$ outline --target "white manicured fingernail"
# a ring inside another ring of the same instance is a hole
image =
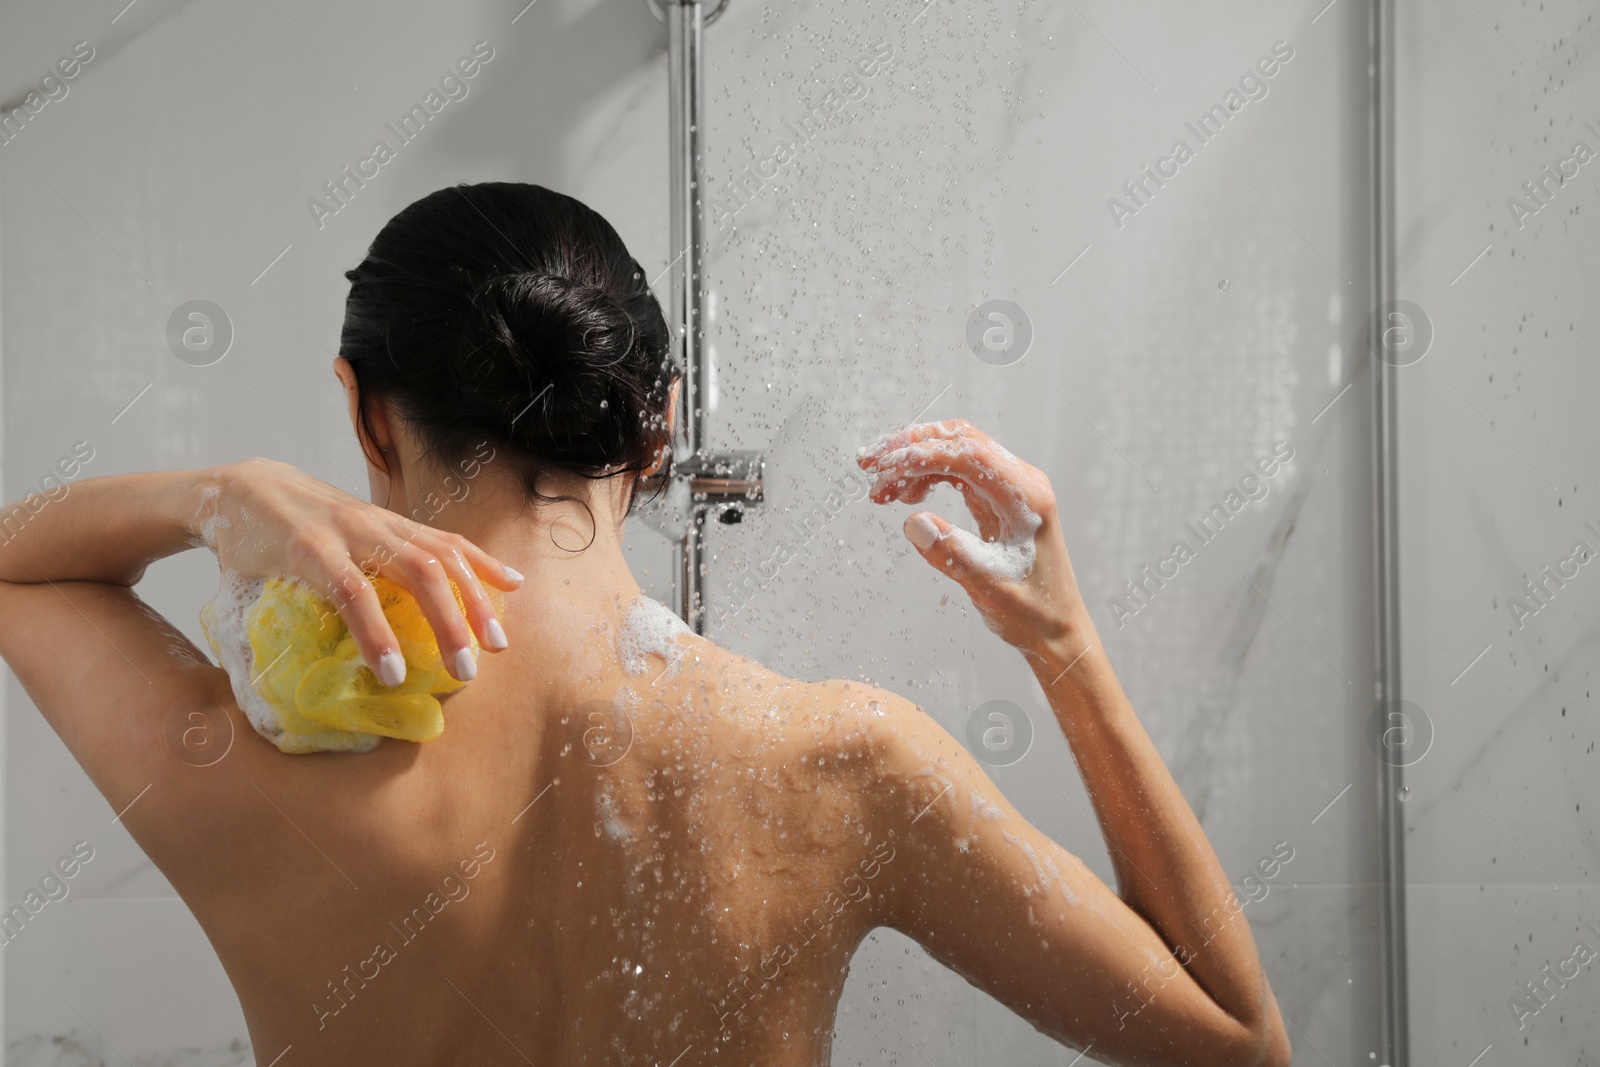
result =
[[[498,619],[491,619],[486,628],[489,647],[496,649],[505,649],[509,643],[506,635]]]
[[[508,565],[502,565],[504,573],[510,580],[520,582],[524,580],[524,576],[519,572]]]
[[[928,550],[940,537],[940,532],[937,527],[927,515],[919,514],[911,517],[905,524],[905,531],[908,537],[917,548],[922,551]]]
[[[380,679],[384,685],[392,687],[403,683],[406,676],[406,664],[402,655],[394,650],[387,650],[380,659]]]
[[[477,669],[470,647],[462,647],[455,656],[455,673],[457,678],[462,681],[469,681],[475,678]]]

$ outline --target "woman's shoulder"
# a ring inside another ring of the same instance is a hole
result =
[[[905,784],[960,761],[965,752],[959,742],[913,700],[869,682],[841,678],[807,681],[791,678],[701,636],[684,633],[675,640],[665,667],[656,667],[638,690],[638,712],[650,721],[646,728],[664,743],[663,755],[678,759],[697,735],[718,751],[738,753],[767,767],[787,765],[793,786],[844,789],[872,803],[903,793]]]
[[[944,761],[947,746],[960,746],[920,705],[895,692],[864,681],[838,678],[810,682],[791,678],[701,638],[690,646],[699,652],[699,665],[719,706],[714,710],[725,730],[747,732],[824,775],[864,789]]]
[[[964,748],[937,720],[915,702],[895,692],[861,681],[835,679],[811,684],[818,720],[827,729],[819,735],[821,747],[854,765],[863,788],[884,789],[891,792],[910,779],[923,777],[966,756]]]

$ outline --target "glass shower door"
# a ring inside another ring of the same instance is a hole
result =
[[[1566,1],[1526,7],[1476,2],[1470,5],[1430,2],[1400,6],[1398,113],[1399,280],[1433,339],[1425,354],[1401,369],[1402,632],[1410,698],[1431,730],[1432,744],[1408,770],[1407,830],[1413,1048],[1420,1063],[1585,1063],[1600,1044],[1600,984],[1591,965],[1600,951],[1600,897],[1595,888],[1595,677],[1600,658],[1600,444],[1592,412],[1600,387],[1593,338],[1600,325],[1593,293],[1600,278],[1592,214],[1600,181],[1600,74],[1595,65],[1600,36],[1593,5]]]
[[[985,629],[958,588],[919,560],[899,530],[907,507],[872,505],[852,457],[878,433],[917,419],[967,418],[1052,477],[1079,581],[1126,689],[1235,880],[1302,1061],[1365,1062],[1377,1048],[1376,811],[1372,783],[1370,448],[1364,352],[1367,273],[1366,10],[1353,4],[1299,12],[1248,2],[1151,10],[1089,2],[990,9],[871,1],[845,8],[732,4],[707,34],[710,335],[716,369],[708,434],[715,447],[767,450],[767,504],[708,534],[707,610],[712,638],[797,678],[859,677],[906,694],[972,747],[1017,807],[1111,881],[1111,867],[1067,746],[1022,659]],[[1074,1058],[894,932],[877,930],[856,958],[840,1010],[836,1063],[1068,1063]],[[940,488],[925,506],[971,528],[957,495]]]

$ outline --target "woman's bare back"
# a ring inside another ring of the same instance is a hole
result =
[[[285,755],[249,727],[222,672],[130,591],[148,562],[192,544],[206,527],[191,516],[195,491],[216,488],[239,545],[218,537],[218,563],[246,561],[268,573],[334,574],[384,539],[393,513],[356,501],[279,463],[86,480],[36,520],[0,561],[0,650],[37,706],[201,922],[236,988],[262,1064],[825,1063],[849,957],[870,928],[889,925],[1051,1037],[1112,1063],[1283,1066],[1291,1054],[1236,894],[1117,681],[1073,580],[1049,480],[967,424],[953,421],[898,430],[858,461],[880,472],[873,499],[918,501],[935,480],[957,481],[990,543],[1005,533],[995,509],[1015,497],[1034,515],[1030,569],[1021,579],[996,574],[978,537],[918,512],[906,533],[926,561],[959,583],[992,631],[1021,651],[1072,752],[1116,868],[1119,893],[1018,812],[960,743],[908,700],[861,683],[792,683],[670,625],[664,608],[643,614],[613,526],[581,552],[561,547],[557,517],[532,536],[516,495],[502,506],[483,492],[479,540],[418,530],[405,576],[438,607],[453,603],[438,557],[511,552],[476,564],[506,586],[505,647],[468,686],[447,696],[443,737],[424,743],[388,742],[366,755]],[[173,747],[171,726],[192,716],[226,716],[235,736],[227,756],[197,768]],[[445,607],[431,617],[442,651],[465,643],[466,622]]]
[[[427,745],[388,743],[360,756],[284,756],[249,731],[235,706],[236,749],[205,773],[215,793],[194,830],[219,837],[216,849],[146,845],[199,917],[239,993],[261,1064],[292,1044],[294,1063],[824,1063],[848,959],[879,915],[872,882],[895,855],[887,838],[872,839],[850,754],[859,715],[870,713],[867,687],[793,683],[686,633],[673,639],[675,663],[648,654],[630,675],[600,633],[588,635],[594,654],[577,683],[541,681],[570,650],[498,657],[472,685],[446,698],[447,733]]]

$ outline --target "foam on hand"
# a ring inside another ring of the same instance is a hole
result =
[[[969,531],[954,526],[946,536],[955,540],[959,546],[959,551],[975,566],[997,579],[1018,582],[1025,580],[1031,572],[1036,556],[1036,546],[1034,534],[1042,520],[1024,504],[1020,506],[1024,515],[1009,523],[1003,517],[999,537],[994,541],[985,541]]]
[[[952,538],[960,556],[998,580],[1022,581],[1031,574],[1036,555],[1035,535],[1043,519],[1029,507],[1021,492],[1010,485],[993,468],[983,462],[969,440],[963,438],[948,424],[918,424],[887,433],[859,452],[864,457],[900,439],[909,440],[915,431],[934,428],[937,435],[892,448],[880,455],[872,466],[876,477],[871,491],[874,495],[889,486],[934,474],[957,479],[983,498],[1000,524],[994,541],[986,541],[966,529],[954,526],[939,539]],[[950,458],[958,458],[978,471],[977,478],[964,477],[948,469]],[[1015,457],[996,442],[991,447],[1004,460],[1015,461]]]
[[[437,697],[465,685],[446,671],[434,633],[413,595],[381,576],[370,578],[407,664],[406,677],[400,686],[385,686],[367,667],[353,638],[333,605],[297,578],[246,579],[232,571],[223,571],[219,594],[202,608],[199,622],[214,654],[229,677],[236,700],[257,732],[288,754],[327,751],[368,752],[385,737],[416,741],[436,739],[443,732],[443,711]],[[496,589],[485,587],[498,612],[503,603]],[[479,647],[474,634],[469,638],[475,657]],[[465,607],[460,593],[451,582],[459,606]]]

